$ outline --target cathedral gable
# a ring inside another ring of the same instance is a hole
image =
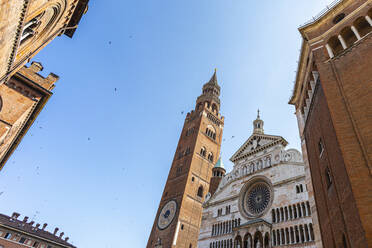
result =
[[[285,146],[289,143],[283,138],[284,137],[271,135],[261,134],[252,134],[248,139],[238,150],[230,159],[230,161],[235,162],[240,159],[245,158],[270,147],[279,144],[283,144],[281,145]]]

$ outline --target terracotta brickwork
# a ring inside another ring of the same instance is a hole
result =
[[[12,153],[47,101],[52,94],[51,91],[54,87],[54,83],[58,80],[58,76],[52,73],[46,78],[37,73],[43,69],[40,63],[33,62],[29,68],[25,67],[20,70],[15,74],[5,83],[0,85],[0,153],[0,169],[3,167],[9,157]]]
[[[88,0],[5,0],[0,2],[0,30],[1,34],[0,39],[0,56],[3,58],[0,63],[0,83],[2,83],[15,73],[51,41],[56,37],[64,33],[71,37],[82,15],[87,9]]]
[[[220,104],[218,99],[220,88],[217,83],[216,75],[214,74],[211,79],[203,88],[203,94],[198,98],[195,110],[187,114],[173,161],[159,206],[148,242],[147,247],[171,247],[184,248],[197,247],[197,243],[202,213],[202,204],[209,189],[210,180],[212,175],[212,169],[219,156],[222,137],[224,119],[219,112]],[[177,203],[176,215],[169,225],[165,229],[160,229],[158,225],[159,217],[161,211],[165,204],[171,200],[175,200]]]
[[[304,39],[294,93],[290,102],[295,105],[300,129],[300,134],[307,150],[308,157],[323,242],[324,247],[365,247],[372,246],[372,215],[370,210],[372,206],[372,198],[370,194],[372,190],[372,99],[372,33],[372,1],[345,0],[335,6],[316,21],[299,29]]]
[[[0,55],[2,59],[0,63],[0,171],[5,163],[51,95],[51,90],[58,77],[51,73],[46,79],[37,73],[42,69],[41,63],[34,63],[28,68],[24,66],[42,49],[57,36],[65,34],[71,38],[82,16],[87,9],[88,0],[5,0],[0,2]]]

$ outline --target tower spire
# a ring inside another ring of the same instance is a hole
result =
[[[218,82],[216,74],[217,69],[215,69],[213,74],[209,81],[203,85],[202,92],[202,93],[197,99],[196,106],[196,110],[200,110],[202,108],[199,106],[203,106],[212,107],[212,112],[214,112],[217,114],[219,113],[220,105],[220,101],[219,97],[220,93],[220,87],[218,84]]]
[[[260,119],[260,111],[258,108],[257,112],[257,116],[256,120],[253,121],[253,127],[254,125],[253,133],[258,134],[264,134],[264,130],[263,127],[264,123],[263,120]]]
[[[216,73],[217,69],[215,67],[214,72],[211,78],[207,84],[218,85],[218,83]]]

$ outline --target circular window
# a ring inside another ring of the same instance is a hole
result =
[[[266,213],[271,205],[273,197],[273,192],[272,187],[268,179],[264,177],[259,176],[252,179],[244,185],[241,191],[239,201],[239,206],[240,210],[245,217],[250,218],[256,218],[261,216]]]

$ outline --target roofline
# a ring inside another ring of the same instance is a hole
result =
[[[229,160],[234,163],[238,160],[245,157],[249,156],[257,152],[262,150],[264,147],[265,149],[279,143],[280,143],[285,146],[289,145],[288,144],[288,141],[286,140],[281,136],[265,134],[252,134],[239,148],[231,157]],[[251,137],[255,135],[258,136],[269,136],[273,138],[278,138],[278,140],[272,142],[272,143],[266,144],[263,146],[254,150],[243,155],[238,156],[238,155]],[[270,146],[268,145],[270,144]]]
[[[300,74],[300,68],[302,64],[301,62],[303,58],[304,54],[305,46],[306,43],[304,37],[302,40],[301,49],[301,53],[300,51],[298,62],[296,74],[295,78],[294,83],[292,94],[292,95],[288,103],[288,104],[295,105],[295,98],[297,94],[298,88],[298,81]]]
[[[65,247],[72,248],[76,248],[76,247],[70,244],[66,244],[55,241],[44,237],[40,236],[37,235],[23,230],[18,228],[7,225],[3,223],[0,223],[0,227],[1,226],[8,229],[22,233],[26,235],[34,237],[38,239],[46,241],[50,243],[56,244]],[[67,242],[65,241],[61,240],[64,242]]]
[[[328,5],[314,17],[313,18],[313,19],[308,21],[301,25],[300,25],[299,29],[302,29],[311,25],[315,23],[321,19],[321,18],[325,16],[332,10],[344,1],[345,0],[335,0],[329,5]]]
[[[29,78],[25,77],[19,72],[18,72],[12,76],[14,77],[18,77],[26,83],[32,88],[40,92],[42,96],[40,100],[34,107],[29,114],[22,127],[18,130],[17,134],[5,153],[1,159],[0,157],[0,171],[2,170],[11,155],[18,146],[26,134],[29,129],[32,125],[53,93],[41,87],[36,83]]]

